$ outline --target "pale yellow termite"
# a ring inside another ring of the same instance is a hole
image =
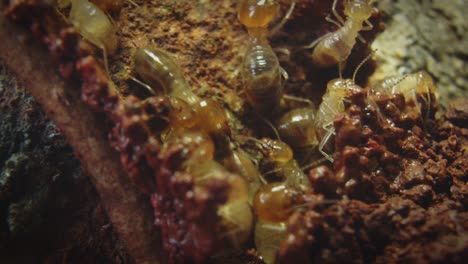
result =
[[[109,73],[108,58],[108,54],[114,54],[117,48],[117,43],[116,30],[115,26],[105,12],[94,4],[86,0],[71,0],[71,7],[69,17],[69,19],[81,36],[102,50],[103,52],[105,66],[107,73]]]
[[[319,38],[305,48],[314,48],[312,52],[312,61],[316,64],[324,67],[328,66],[339,65],[340,80],[343,65],[355,44],[361,30],[368,30],[372,29],[372,25],[368,20],[374,11],[368,0],[346,0],[344,4],[344,13],[346,17],[346,21],[337,13],[336,8],[337,0],[334,0],[332,10],[338,22],[332,20],[328,18],[327,20],[336,24],[339,28],[335,31],[327,34]],[[366,26],[362,25],[366,22]]]

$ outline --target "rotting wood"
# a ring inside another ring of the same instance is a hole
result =
[[[107,133],[102,126],[102,120],[87,107],[80,99],[80,92],[78,88],[64,81],[54,69],[56,68],[44,49],[31,43],[28,33],[0,17],[0,37],[3,41],[0,51],[0,57],[42,106],[46,113],[55,123],[71,145],[87,171],[100,195],[105,208],[111,221],[118,231],[120,236],[124,240],[129,251],[137,263],[159,263],[159,246],[156,240],[158,236],[152,223],[152,211],[148,199],[136,189],[131,184],[119,161],[118,156],[107,143]]]

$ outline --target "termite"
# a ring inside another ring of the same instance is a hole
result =
[[[241,176],[229,172],[226,168],[216,161],[212,159],[197,163],[199,164],[194,167],[191,173],[195,178],[195,184],[198,186],[202,186],[211,182],[218,180],[226,181],[229,185],[230,191],[226,203],[220,206],[217,212],[221,219],[221,223],[222,229],[220,233],[220,237],[228,238],[234,248],[239,249],[248,240],[253,228],[253,215],[248,196],[248,186],[245,180]]]
[[[265,263],[270,264],[275,263],[278,249],[286,234],[286,222],[291,214],[294,212],[294,208],[299,204],[303,202],[301,198],[301,193],[294,188],[287,186],[287,184],[280,182],[267,184],[261,187],[256,194],[254,202],[254,209],[255,213],[258,218],[255,227],[255,243],[257,251]]]
[[[426,114],[425,118],[427,119],[430,111],[430,103],[437,98],[436,88],[432,78],[426,71],[419,71],[415,73],[409,74],[402,77],[390,77],[383,80],[380,84],[373,87],[376,92],[380,92],[388,96],[392,96],[400,92],[404,97],[406,102],[408,103],[412,101],[415,105],[418,112],[422,115],[423,108],[426,108]],[[419,98],[424,102],[420,103]]]
[[[257,145],[265,157],[267,161],[274,169],[270,173],[274,172],[283,179],[284,183],[288,186],[293,187],[297,189],[302,191],[306,191],[310,188],[310,184],[307,177],[293,156],[293,152],[291,148],[285,143],[279,140],[275,140],[268,138],[264,138],[260,140],[256,139],[252,139]]]
[[[98,7],[94,4],[86,0],[71,0],[71,11],[70,9],[69,19],[81,36],[95,45],[103,51],[104,62],[107,73],[109,73],[108,58],[108,54],[114,54],[117,48],[116,28],[115,27],[107,15]]]
[[[199,115],[200,113],[195,110],[194,115],[187,115],[188,118],[195,118],[195,121],[190,119],[187,123],[182,116],[177,117],[181,112],[177,112],[169,116],[169,123],[171,127],[176,126],[185,126],[185,128],[175,130],[164,139],[163,150],[174,145],[180,145],[185,159],[180,169],[191,174],[194,178],[196,186],[201,186],[217,180],[226,181],[229,185],[229,190],[228,200],[218,208],[217,213],[221,220],[221,227],[220,238],[227,238],[235,249],[239,249],[249,238],[253,228],[253,215],[251,207],[253,198],[251,193],[257,189],[255,180],[250,173],[255,172],[250,168],[242,168],[245,175],[230,172],[225,166],[215,160],[215,144],[211,136],[208,133],[212,130],[206,128],[212,125],[205,125]],[[242,152],[234,152],[238,155],[233,156],[236,169],[242,169],[238,166],[244,166],[249,164]],[[189,104],[173,97],[177,102],[187,105]],[[193,125],[186,125],[189,123]]]
[[[283,182],[273,182],[275,183],[270,183],[261,187],[255,196],[254,203],[254,208],[256,215],[264,220],[272,222],[279,222],[287,220],[290,215],[292,214],[294,205],[302,203],[301,198],[302,193],[296,189],[288,185]]]
[[[345,112],[345,103],[347,99],[356,88],[361,88],[355,84],[355,79],[359,70],[362,66],[374,53],[371,53],[357,66],[353,74],[352,79],[341,79],[343,78],[334,79],[328,82],[326,91],[319,106],[314,122],[316,134],[319,141],[318,149],[322,155],[331,162],[333,162],[332,156],[323,150],[329,141],[334,136],[335,132],[333,122],[337,115]]]
[[[231,134],[224,108],[217,102],[211,99],[202,99],[193,92],[185,80],[181,69],[170,54],[164,50],[152,47],[138,48],[134,56],[134,70],[142,80],[142,82],[135,78],[133,80],[147,88],[152,94],[169,96],[172,108],[172,113],[173,127],[180,126],[185,129],[193,128],[202,130],[211,135]]]
[[[196,187],[202,187],[213,182],[220,181],[229,184],[229,191],[226,203],[219,206],[217,213],[221,220],[220,238],[224,238],[231,242],[232,246],[237,249],[241,247],[249,238],[253,228],[253,215],[249,199],[249,186],[245,178],[240,175],[231,172],[224,166],[215,159],[215,144],[212,138],[201,129],[194,129],[178,130],[165,138],[162,150],[163,153],[173,146],[179,146],[182,151],[183,159],[183,163],[179,169],[184,172],[188,173],[194,177],[194,182]],[[195,187],[194,191],[198,191]]]
[[[190,131],[186,131],[173,133],[164,139],[165,142],[169,142],[171,143],[162,146],[171,145],[175,145],[175,144],[184,146],[183,153],[185,156],[189,157],[182,166],[184,170],[190,173],[197,166],[203,162],[214,159],[215,146],[213,141],[207,134],[200,131],[188,130]]]
[[[161,49],[151,47],[137,48],[134,57],[133,70],[141,80],[131,76],[132,80],[143,86],[149,91],[155,95],[166,96],[169,103],[170,109],[168,119],[170,125],[166,133],[183,133],[190,130],[202,131],[215,139],[217,150],[223,149],[228,149],[229,137],[231,133],[226,112],[220,103],[212,99],[204,99],[195,94],[185,80],[182,70],[176,63],[171,54]]]
[[[239,148],[239,149],[232,150],[231,154],[226,157],[223,161],[223,165],[229,170],[242,176],[246,181],[248,185],[249,191],[249,201],[252,206],[253,202],[254,196],[257,191],[263,184],[262,180],[264,181],[262,176],[256,165],[253,162],[251,157],[246,152]]]
[[[153,47],[146,47],[144,48],[138,48],[134,55],[134,70],[143,82],[141,82],[134,78],[134,80],[148,89],[152,93],[160,95],[169,95],[183,100],[192,105],[200,101],[200,99],[196,94],[192,92],[183,75],[182,71],[169,53],[161,49]]]
[[[284,80],[288,78],[286,72],[280,66],[278,58],[269,43],[267,36],[275,32],[290,16],[296,3],[293,1],[287,13],[279,24],[274,29],[269,30],[268,25],[276,18],[279,8],[279,2],[272,0],[261,1],[253,0],[244,0],[239,3],[238,16],[241,23],[248,29],[249,37],[249,43],[245,53],[241,69],[241,74],[243,81],[247,102],[260,113],[264,114],[273,109],[276,109],[280,101],[284,84]]]
[[[302,163],[307,163],[311,155],[315,152],[318,145],[314,123],[315,122],[316,108],[309,106],[311,107],[302,107],[291,110],[285,113],[276,123],[276,127],[281,138],[283,140],[289,145],[298,153],[302,156]]]
[[[374,11],[368,0],[346,0],[344,4],[344,13],[346,17],[346,21],[337,13],[336,8],[337,0],[333,0],[332,11],[338,22],[334,21],[329,18],[326,19],[340,27],[335,31],[327,34],[319,38],[304,48],[314,48],[312,52],[312,60],[315,64],[326,67],[336,65],[338,64],[339,68],[340,80],[343,66],[356,42],[356,40],[359,36],[359,31],[366,30],[370,30],[374,27],[368,20]],[[362,26],[364,22],[367,26]]]
[[[256,249],[262,260],[267,264],[272,264],[276,263],[277,257],[277,253],[281,243],[286,238],[287,232],[287,226],[286,222],[271,222],[258,219],[255,225],[255,229],[254,230],[255,234],[254,238]]]

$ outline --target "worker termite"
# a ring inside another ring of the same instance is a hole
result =
[[[220,206],[217,212],[221,219],[221,224],[222,230],[219,236],[228,238],[234,248],[240,248],[247,240],[252,232],[253,222],[253,215],[248,196],[248,187],[246,181],[239,175],[230,173],[226,168],[216,161],[212,159],[197,163],[199,164],[194,167],[191,173],[195,178],[195,183],[197,186],[201,186],[217,180],[226,181],[229,185],[229,189],[230,189],[226,203]]]
[[[275,222],[277,223],[261,220],[263,219],[258,219],[255,225],[255,237],[254,237],[256,249],[262,260],[267,264],[273,264],[276,262],[277,254],[279,248],[282,241],[286,238],[287,232],[287,224],[284,222]]]
[[[333,162],[333,158],[324,151],[325,146],[335,133],[333,125],[333,121],[338,114],[345,112],[345,100],[351,93],[353,86],[355,85],[353,80],[347,79],[335,79],[328,82],[327,87],[327,91],[323,97],[316,116],[315,123],[318,138],[320,141],[318,148],[319,150],[329,161]]]
[[[257,251],[266,264],[275,263],[277,251],[286,234],[286,221],[293,212],[296,205],[302,203],[301,197],[301,193],[294,188],[288,186],[284,183],[278,182],[276,183],[271,183],[261,187],[256,194],[254,202],[254,210],[258,218],[255,227],[255,243]]]
[[[172,120],[172,128],[193,129],[201,130],[211,135],[230,135],[230,130],[224,108],[217,102],[211,99],[202,99],[193,92],[185,80],[182,71],[170,54],[163,50],[156,48],[148,47],[146,48],[138,48],[134,56],[134,70],[142,80],[142,82],[135,78],[132,79],[145,87],[154,94],[169,96],[172,108],[170,119]]]
[[[341,74],[344,63],[350,54],[352,49],[354,46],[359,35],[359,31],[373,29],[372,25],[368,20],[374,11],[368,0],[346,0],[344,4],[344,13],[346,17],[346,21],[337,13],[336,8],[337,0],[334,0],[332,7],[332,11],[339,22],[332,21],[331,19],[326,19],[340,27],[335,31],[327,34],[319,38],[304,48],[314,48],[312,55],[312,59],[315,64],[322,66],[332,66],[338,64],[339,68],[340,78],[341,80]],[[362,25],[366,22],[366,26]]]
[[[108,54],[113,54],[117,48],[117,44],[116,31],[115,27],[107,15],[98,7],[94,4],[86,0],[71,0],[71,9],[69,15],[69,19],[81,36],[99,48],[103,51],[104,62],[107,73],[109,73],[108,58]],[[59,2],[58,4],[62,6],[66,4],[65,2]]]
[[[266,160],[271,166],[273,170],[268,173],[274,173],[278,176],[281,177],[286,185],[297,189],[302,191],[306,191],[310,188],[310,184],[306,176],[293,156],[293,152],[291,148],[285,143],[279,140],[275,140],[267,138],[261,140],[255,139],[251,139],[256,143],[260,150],[264,155]]]
[[[229,194],[226,203],[222,205],[218,208],[217,213],[221,220],[220,224],[221,229],[220,238],[224,238],[228,239],[234,248],[239,249],[247,240],[251,234],[253,223],[253,215],[251,207],[252,201],[251,192],[259,188],[255,186],[255,179],[247,178],[255,175],[248,175],[252,172],[252,168],[242,168],[246,175],[241,175],[232,173],[224,166],[215,160],[215,144],[212,137],[212,131],[219,128],[213,128],[213,124],[217,124],[217,118],[210,118],[207,112],[201,111],[196,106],[193,112],[189,112],[190,109],[186,108],[190,104],[178,98],[170,98],[174,107],[169,115],[169,124],[171,128],[171,132],[165,137],[162,152],[174,145],[180,146],[184,159],[180,169],[192,175],[196,186],[201,187],[214,181],[218,180],[229,184]],[[248,165],[241,152],[236,152],[238,155],[233,156],[238,170],[240,166]],[[182,106],[183,111],[174,111],[178,106]],[[202,122],[201,117],[207,117],[207,122]],[[211,109],[209,112],[219,113],[221,112]],[[207,102],[203,100],[200,102]]]
[[[238,174],[244,178],[248,185],[249,193],[249,200],[250,204],[254,204],[253,203],[254,196],[258,189],[262,186],[262,182],[263,178],[258,169],[254,164],[249,156],[246,152],[239,148],[239,149],[232,150],[231,154],[226,157],[223,161],[223,165],[229,170],[233,172]]]
[[[424,71],[418,71],[418,72],[406,75],[402,77],[392,77],[384,79],[380,84],[373,87],[375,92],[379,92],[388,96],[392,96],[398,93],[401,93],[405,99],[406,103],[411,103],[415,105],[417,113],[421,114],[426,109],[425,119],[427,119],[430,113],[430,107],[432,100],[436,100],[437,96],[436,89],[434,82],[430,75]]]
[[[141,82],[134,78],[134,80],[145,87],[154,94],[165,95],[170,95],[174,97],[182,99],[192,105],[200,101],[200,98],[192,92],[183,75],[182,71],[169,53],[161,49],[153,47],[147,47],[145,48],[138,48],[134,55],[134,70],[143,82]]]
[[[213,140],[205,133],[201,131],[190,130],[171,134],[164,142],[161,149],[162,156],[166,152],[177,147],[180,151],[182,161],[178,173],[186,173],[192,176],[194,185],[193,192],[201,191],[204,187],[209,186],[215,182],[222,184],[227,184],[228,191],[225,203],[219,206],[216,213],[220,218],[219,233],[218,238],[228,240],[235,249],[239,249],[249,238],[253,228],[253,214],[249,200],[249,187],[245,179],[241,176],[227,170],[227,168],[215,160],[215,148]]]
[[[203,107],[204,100],[199,101],[203,104],[196,104],[194,109],[190,104],[183,100],[175,97],[166,97],[172,104],[168,118],[169,124],[171,131],[163,140],[163,147],[161,151],[163,152],[175,145],[180,147],[184,160],[180,168],[184,172],[188,173],[194,177],[194,182],[196,187],[202,187],[218,180],[229,184],[229,193],[226,203],[222,205],[218,208],[217,213],[221,220],[220,225],[221,231],[220,238],[225,238],[237,249],[246,242],[251,233],[253,225],[253,215],[249,199],[249,190],[250,186],[245,178],[237,174],[230,173],[225,167],[215,160],[215,144],[210,134],[214,130],[216,130],[217,118],[210,118],[208,114]],[[220,113],[215,109],[209,108],[208,112]],[[201,117],[207,117],[207,122],[202,121]]]
[[[295,158],[301,157],[301,164],[309,162],[310,158],[316,151],[318,144],[314,125],[316,112],[316,109],[312,107],[300,107],[287,112],[276,122],[276,127],[282,140],[289,144],[298,154]]]
[[[202,132],[198,131],[184,131],[182,132],[172,133],[163,141],[171,143],[184,146],[183,152],[184,156],[189,157],[183,165],[183,169],[189,173],[197,166],[204,161],[213,159],[214,157],[215,148],[214,143],[210,137],[206,134]]]
[[[248,30],[250,38],[241,67],[241,74],[243,81],[247,102],[259,112],[263,114],[267,113],[273,109],[277,109],[280,101],[284,84],[284,79],[288,79],[287,74],[280,66],[278,58],[269,43],[267,36],[278,29],[290,16],[296,3],[293,1],[287,13],[277,27],[270,31],[267,26],[276,18],[279,7],[279,3],[273,0],[267,1],[260,1],[244,0],[239,3],[238,14],[239,20]]]
[[[294,188],[289,186],[283,182],[276,182],[274,183],[270,183],[261,187],[258,191],[255,196],[254,203],[254,208],[256,215],[264,220],[272,222],[276,222],[285,221],[292,214],[294,206],[302,202],[300,198],[301,198],[301,192]]]
[[[203,99],[192,105],[176,97],[174,98],[169,97],[171,109],[169,116],[170,125],[172,130],[195,130],[202,131],[213,137],[220,137],[229,136],[231,132],[228,123],[228,121],[223,108],[216,101],[209,99]]]
[[[332,156],[325,152],[324,149],[329,141],[335,133],[333,122],[337,115],[345,112],[345,103],[347,99],[356,88],[359,89],[361,88],[355,84],[355,79],[360,67],[374,54],[371,53],[357,66],[353,74],[352,79],[341,79],[343,78],[334,79],[328,82],[326,91],[319,106],[315,119],[315,129],[319,144],[318,149],[324,156],[327,159],[331,162],[333,162]]]

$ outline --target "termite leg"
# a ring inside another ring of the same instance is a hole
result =
[[[338,13],[336,10],[336,8],[337,0],[334,0],[332,7],[332,12],[334,15],[343,26],[345,22],[345,21]]]
[[[279,140],[281,140],[280,136],[277,130],[270,121],[265,118],[259,114],[257,112],[257,116],[263,121],[271,128],[274,133],[276,138]]]
[[[62,18],[67,24],[71,24],[71,23],[67,17],[62,13],[58,7],[55,8],[56,11]]]
[[[290,50],[286,48],[273,48],[273,49],[275,52],[283,54],[287,56],[289,60],[291,54]]]
[[[343,26],[339,23],[339,22],[332,19],[330,15],[328,15],[325,19],[326,21],[335,25],[340,28],[341,27]]]
[[[370,54],[365,57],[362,62],[361,61],[359,65],[358,65],[353,73],[352,80],[353,83],[355,83],[355,81],[357,74],[360,69],[367,61],[368,60],[372,57],[373,54],[377,52],[377,50],[373,50]],[[340,77],[341,79],[341,76]]]
[[[318,160],[312,162],[302,167],[301,166],[301,170],[305,171],[312,168],[317,166],[323,163],[327,160],[328,160],[328,159],[324,157],[325,158],[322,158]],[[332,159],[333,159],[334,154],[331,155]]]
[[[332,33],[328,33],[324,35],[315,40],[311,43],[309,45],[302,47],[305,49],[310,49],[315,47],[319,42],[325,38],[330,34]]]
[[[318,148],[320,152],[325,158],[331,162],[333,162],[334,161],[332,157],[327,153],[323,150],[323,149],[325,145],[333,134],[330,130],[327,130],[327,132],[323,139],[321,141],[318,147]],[[324,127],[325,129],[325,126]]]
[[[372,24],[369,20],[365,20],[364,23],[367,25],[360,30],[366,31],[371,30],[373,29],[373,25]]]
[[[286,84],[286,82],[289,78],[289,76],[286,70],[280,66],[280,72],[284,80],[284,84],[283,82],[282,87]]]
[[[110,76],[110,72],[109,68],[108,59],[107,50],[105,46],[101,43],[99,46],[100,50],[101,48],[103,52],[104,61],[104,65],[108,76]]]
[[[366,44],[367,43],[365,39],[358,33],[357,38],[361,43]]]
[[[366,31],[371,30],[373,29],[373,25],[369,22],[371,21],[365,20],[365,22],[366,26],[361,29],[361,31]],[[366,43],[367,43],[365,39],[358,33],[358,37],[357,35],[358,40],[365,44]]]

